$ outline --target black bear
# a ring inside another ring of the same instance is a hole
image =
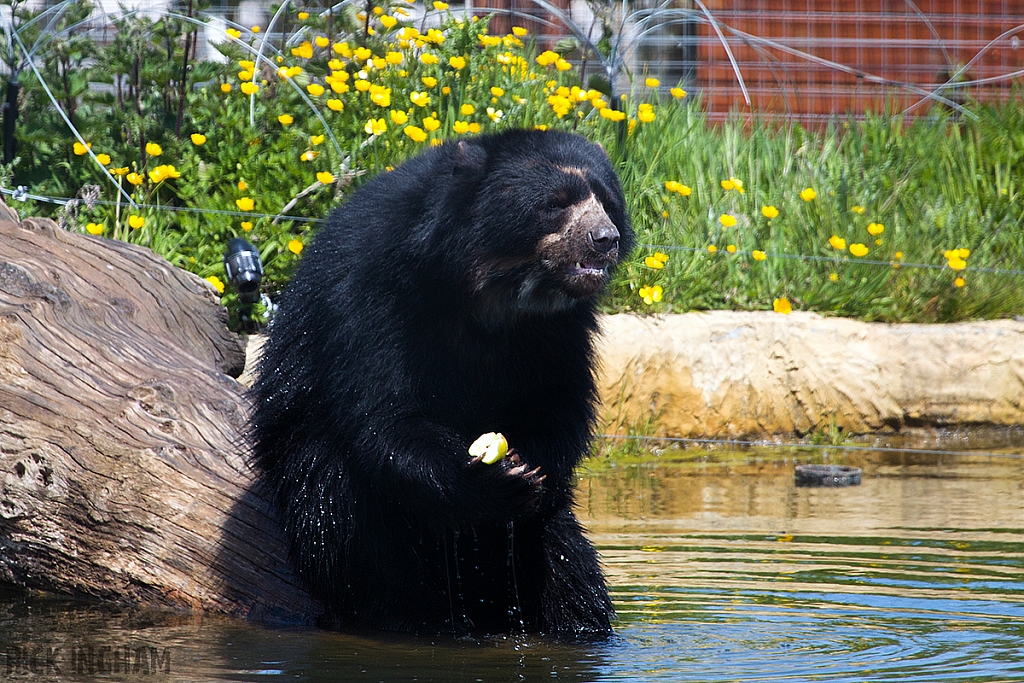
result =
[[[596,328],[596,298],[633,241],[619,181],[603,149],[571,133],[513,130],[436,146],[370,181],[329,217],[280,300],[252,392],[251,436],[255,462],[281,511],[297,573],[325,607],[330,624],[345,629],[385,629],[424,634],[537,632],[568,637],[610,633],[613,611],[599,562],[572,511],[574,468],[587,451],[595,417],[592,338]],[[493,465],[467,454],[470,443],[486,432],[501,432],[512,450]]]

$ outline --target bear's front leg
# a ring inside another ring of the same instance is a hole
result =
[[[584,535],[580,524],[570,509],[566,508],[558,511],[545,525],[542,531],[543,559],[546,565],[540,592],[542,631],[574,638],[608,634],[612,632],[611,622],[615,614],[596,551]]]

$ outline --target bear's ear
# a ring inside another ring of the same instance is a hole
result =
[[[486,151],[482,146],[461,140],[457,145],[452,172],[453,177],[472,179],[480,177],[483,173],[486,165],[487,157]]]

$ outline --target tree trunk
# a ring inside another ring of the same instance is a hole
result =
[[[134,602],[289,621],[307,621],[316,610],[288,568],[285,542],[268,503],[256,490],[241,438],[246,412],[243,386],[235,379],[244,364],[244,340],[230,332],[211,285],[144,249],[121,242],[59,230],[51,220],[29,219],[19,224],[16,214],[0,202],[0,584],[122,602]]]

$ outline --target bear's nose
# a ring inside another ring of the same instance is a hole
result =
[[[620,235],[614,224],[609,221],[600,224],[590,229],[588,233],[589,240],[593,248],[597,251],[603,254],[607,254],[618,248]]]

